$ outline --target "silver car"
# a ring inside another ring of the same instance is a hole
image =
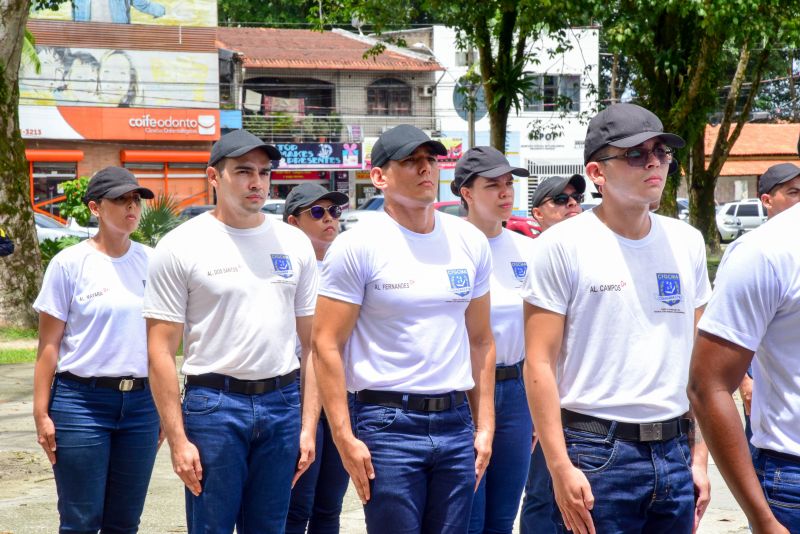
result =
[[[767,214],[765,209],[759,199],[746,199],[741,201],[728,203],[724,205],[717,213],[716,220],[720,241],[725,242],[731,241],[743,234],[756,228],[762,224],[767,220]]]
[[[40,243],[47,239],[56,240],[65,237],[77,237],[81,239],[85,239],[89,237],[87,233],[82,231],[74,230],[68,228],[63,224],[56,220],[40,213],[34,213],[34,216],[38,240]]]

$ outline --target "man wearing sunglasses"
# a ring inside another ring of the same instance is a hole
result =
[[[585,145],[586,175],[603,191],[603,202],[588,214],[562,222],[538,238],[537,254],[531,260],[524,290],[527,356],[525,371],[531,408],[552,478],[556,505],[554,520],[575,533],[691,533],[708,505],[707,451],[703,443],[695,442],[692,416],[686,390],[695,326],[711,293],[706,268],[705,246],[700,232],[682,222],[651,213],[648,208],[660,198],[672,159],[672,149],[685,146],[680,136],[664,132],[662,122],[648,110],[632,104],[614,104],[590,120]]]
[[[531,211],[532,215],[540,225],[543,231],[564,220],[579,214],[583,211],[581,205],[584,199],[586,184],[584,178],[578,174],[569,177],[553,176],[542,181],[535,190],[531,200],[532,207]]]
[[[402,124],[382,134],[372,149],[371,181],[385,196],[385,211],[369,225],[358,225],[334,241],[324,259],[317,311],[312,340],[323,406],[344,464],[363,503],[368,533],[427,532],[451,534],[467,532],[474,491],[488,464],[494,430],[495,349],[490,324],[489,287],[492,265],[488,240],[479,229],[464,220],[433,209],[439,181],[437,156],[448,153],[444,146],[413,126]]]

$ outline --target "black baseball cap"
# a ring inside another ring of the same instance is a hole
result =
[[[213,144],[208,165],[209,167],[214,165],[224,158],[236,158],[256,149],[263,149],[271,161],[279,161],[281,157],[280,151],[275,147],[264,142],[259,138],[246,130],[241,129],[230,132],[222,136]]]
[[[284,223],[288,220],[288,216],[295,213],[299,208],[310,205],[321,200],[329,200],[336,205],[343,205],[349,203],[349,197],[343,193],[336,191],[329,191],[320,184],[299,184],[291,190],[287,197],[284,206],[283,219]]]
[[[584,153],[584,164],[588,163],[592,155],[605,146],[612,146],[622,148],[630,148],[641,144],[655,137],[659,137],[666,145],[675,148],[682,148],[686,142],[678,135],[664,132],[662,123],[656,115],[641,106],[629,103],[618,103],[608,107],[593,117],[589,123],[585,140]]]
[[[463,155],[456,165],[454,173],[454,180],[450,183],[451,190],[456,196],[460,196],[460,189],[473,178],[479,176],[491,179],[510,173],[517,176],[525,177],[529,176],[529,172],[523,168],[511,166],[503,153],[491,146],[479,146],[470,149]]]
[[[758,195],[768,194],[773,188],[790,180],[800,175],[800,168],[791,163],[781,163],[769,167],[761,176],[758,182]]]
[[[398,160],[408,157],[418,148],[423,145],[429,146],[435,154],[444,156],[448,154],[446,147],[441,142],[432,140],[420,129],[407,124],[401,124],[381,134],[371,150],[371,167],[380,167],[384,165],[390,160]]]
[[[84,202],[87,203],[91,200],[96,201],[103,198],[109,198],[113,199],[121,197],[126,194],[135,191],[143,198],[148,199],[154,198],[154,194],[152,190],[139,185],[136,178],[131,172],[124,168],[114,166],[110,166],[96,172],[89,181],[86,194],[84,196]]]
[[[561,194],[568,185],[572,185],[575,189],[577,193],[582,194],[585,192],[586,186],[585,180],[581,174],[575,174],[569,177],[555,176],[548,177],[538,185],[531,198],[531,209],[540,206],[546,198],[551,198],[556,195]]]

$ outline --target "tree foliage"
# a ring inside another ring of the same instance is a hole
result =
[[[691,210],[689,220],[703,232],[712,249],[718,247],[714,215],[714,190],[720,170],[750,113],[771,49],[779,44],[796,40],[797,21],[793,18],[800,4],[797,0],[621,0],[611,3],[594,0],[580,0],[572,5],[602,24],[609,52],[619,54],[629,61],[632,87],[637,101],[657,114],[663,121],[666,129],[682,135],[690,148],[680,152],[680,160],[688,178]],[[720,120],[720,134],[706,167],[703,143],[708,118],[718,109],[721,89],[724,105]],[[661,210],[674,215],[679,176],[673,176],[667,183]]]

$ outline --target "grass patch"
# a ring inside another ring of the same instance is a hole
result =
[[[32,329],[12,327],[0,327],[0,341],[8,341],[30,339],[38,339],[38,332],[36,329]]]
[[[709,279],[713,285],[715,280],[718,267],[721,260],[721,256],[707,256],[707,266]]]
[[[27,363],[31,363],[35,361],[36,357],[36,349],[0,349],[0,365],[4,364]]]

